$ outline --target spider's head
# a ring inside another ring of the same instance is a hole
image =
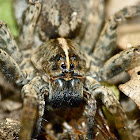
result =
[[[50,86],[49,99],[53,106],[54,107],[76,107],[80,105],[80,103],[83,99],[83,81],[85,69],[85,61],[80,51],[76,48],[74,48],[79,46],[75,46],[70,40],[67,40],[62,38],[58,38],[57,40],[59,45],[57,47],[59,46],[58,53],[58,54],[52,57],[51,57],[50,61],[52,64],[51,70],[53,70],[49,73],[51,74],[50,82]]]
[[[81,52],[78,45],[73,43],[71,40],[62,38],[57,38],[59,39],[54,39],[50,40],[50,42],[41,46],[37,53],[37,57],[39,57],[35,59],[39,62],[35,62],[40,66],[41,64],[41,70],[42,68],[49,77],[49,100],[53,107],[74,107],[79,106],[80,103],[83,99],[83,84],[85,72],[85,61]]]

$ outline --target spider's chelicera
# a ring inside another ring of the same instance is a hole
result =
[[[61,78],[62,79],[55,79],[51,84],[50,93],[52,94],[49,94],[49,99],[52,104],[53,107],[78,107],[80,104],[83,98],[83,84],[81,80],[82,79],[77,78],[71,79],[73,80],[65,81],[65,80]]]

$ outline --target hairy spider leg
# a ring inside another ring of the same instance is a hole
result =
[[[21,123],[21,129],[20,134],[19,136],[20,140],[29,140],[33,134],[34,137],[38,136],[39,131],[40,133],[41,127],[42,117],[44,113],[45,104],[44,97],[44,93],[41,93],[41,90],[47,85],[44,85],[42,80],[41,77],[37,76],[38,77],[33,78],[29,83],[24,86],[23,86],[22,90],[23,104],[23,111]]]
[[[17,45],[8,28],[4,22],[0,21],[0,39],[1,43],[0,48],[0,58],[1,64],[0,62],[1,68],[1,70],[6,77],[10,82],[16,82],[16,84],[20,85],[24,85],[34,77],[34,71],[32,67],[28,67],[30,62],[28,59],[22,59],[22,54],[21,54]],[[29,140],[32,133],[30,132],[34,129],[33,128],[35,121],[34,119],[36,115],[35,113],[38,113],[38,118],[36,126],[37,132],[39,132],[39,130],[41,127],[41,119],[43,114],[44,108],[44,95],[42,98],[41,94],[35,98],[33,98],[34,95],[32,94],[36,94],[38,95],[35,90],[32,90],[28,99],[28,89],[29,89],[35,86],[31,84],[37,84],[34,79],[38,79],[39,78],[34,78],[30,83],[24,86],[22,90],[23,98],[25,97],[24,102],[25,105],[24,106],[22,119],[21,126],[21,131],[20,135],[21,139],[24,139],[27,134],[27,137]],[[30,129],[27,129],[26,131],[27,126],[30,126]],[[26,52],[22,52],[24,53],[25,56],[26,54]],[[26,93],[26,97],[25,95]],[[27,115],[27,119],[26,117]]]
[[[102,86],[97,82],[91,77],[86,77],[85,86],[85,91],[91,94],[92,99],[88,101],[89,107],[89,111],[87,112],[88,120],[89,123],[87,125],[88,129],[90,129],[93,131],[87,131],[87,136],[89,140],[93,140],[94,126],[95,126],[94,121],[94,117],[96,112],[95,99],[97,100],[101,100],[102,102],[110,113],[114,115],[115,119],[115,123],[116,127],[117,128],[120,135],[124,140],[127,138],[128,139],[133,140],[133,137],[128,127],[126,114],[125,113],[120,104],[115,95],[109,88]],[[93,106],[92,104],[93,102]],[[95,109],[94,107],[95,105]]]
[[[2,69],[1,70],[10,82],[13,82],[19,85],[21,85],[25,84],[33,78],[35,73],[34,74],[34,69],[31,67],[30,60],[23,57],[24,56],[26,55],[26,52],[21,53],[10,31],[6,24],[4,22],[0,21],[0,39],[1,57],[1,65]],[[30,65],[30,69],[29,67]]]
[[[39,0],[29,0],[29,2],[28,6],[23,15],[24,15],[22,19],[22,25],[23,25],[21,29],[20,28],[19,44],[21,45],[19,45],[21,49],[28,49],[32,47],[34,38],[34,32],[37,20],[39,16],[41,9],[41,4]]]
[[[89,17],[87,18],[88,24],[85,28],[82,29],[85,31],[80,31],[85,33],[79,36],[81,37],[82,36],[81,42],[79,42],[80,45],[87,53],[92,52],[90,51],[94,49],[91,47],[94,47],[99,35],[99,33],[100,33],[104,17],[104,0],[97,0],[99,1],[90,0],[89,5],[88,3],[88,7],[90,7],[89,15],[86,15]]]
[[[4,50],[0,49],[0,65],[1,69],[0,70],[4,75],[7,79],[8,80],[11,82],[15,81],[14,82],[18,80],[19,84],[24,80],[24,75],[22,71],[20,69],[18,65],[14,59],[6,52]]]
[[[5,51],[18,63],[20,63],[22,59],[22,56],[16,43],[9,29],[6,24],[2,21],[0,21],[0,48]]]
[[[139,56],[140,56],[140,46],[136,46],[131,48],[130,48],[126,50],[122,51],[119,53],[110,58],[99,71],[99,74],[102,80],[106,81],[124,71],[128,69],[132,62],[133,61]]]
[[[87,100],[86,98],[87,102],[87,106],[86,104],[87,112],[86,111],[87,122],[87,136],[88,140],[93,140],[95,133],[94,134],[95,130],[94,132],[95,126],[95,116],[97,108],[97,104],[95,98],[92,96],[87,96]]]
[[[105,61],[111,57],[113,52],[116,47],[116,43],[117,29],[118,25],[120,25],[124,21],[130,18],[132,18],[140,15],[140,6],[132,6],[124,8],[123,9],[119,11],[108,19],[99,37],[99,39],[96,44],[95,48],[93,52],[93,56],[96,60],[96,65],[101,66],[103,65]]]

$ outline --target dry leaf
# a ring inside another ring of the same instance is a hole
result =
[[[119,85],[119,89],[126,95],[132,99],[137,105],[140,110],[140,66],[138,67],[137,67],[129,71],[128,72],[131,78],[130,81],[127,82],[127,83]]]

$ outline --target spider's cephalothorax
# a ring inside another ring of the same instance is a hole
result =
[[[84,56],[79,49],[79,46],[73,42],[71,40],[62,38],[57,38],[59,39],[52,39],[47,43],[39,47],[39,52],[37,48],[37,50],[34,55],[33,54],[32,60],[36,67],[42,66],[41,67],[41,68],[47,75],[49,79],[49,99],[53,106],[56,107],[63,107],[67,106],[72,107],[79,106],[83,98],[83,83],[85,76],[85,61],[83,56]]]

